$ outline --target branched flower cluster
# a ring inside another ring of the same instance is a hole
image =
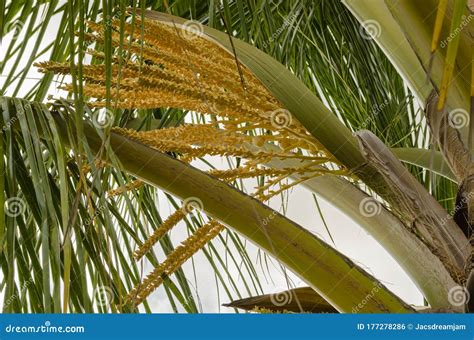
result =
[[[112,44],[117,53],[112,57],[113,63],[109,68],[104,64],[83,65],[83,95],[89,98],[89,105],[95,107],[105,107],[108,101],[120,109],[177,108],[203,114],[202,124],[184,124],[180,126],[147,131],[138,131],[122,128],[113,128],[114,132],[143,143],[162,152],[174,152],[184,163],[206,156],[230,156],[245,160],[240,167],[233,169],[216,169],[208,171],[211,175],[228,182],[248,178],[266,178],[253,194],[258,199],[265,201],[310,178],[327,174],[347,176],[346,170],[320,144],[243,65],[236,66],[236,58],[214,43],[198,36],[194,36],[180,28],[152,21],[141,22],[138,17],[133,22],[124,24],[125,40],[120,39],[120,23],[112,21]],[[171,253],[141,284],[136,286],[128,295],[128,302],[140,303],[171,274],[225,227],[212,219],[192,235]],[[189,213],[181,209],[172,214],[139,248],[134,254],[137,260],[143,257],[152,247],[161,238]],[[104,44],[105,40],[104,25],[90,22],[88,26],[92,32],[86,34],[86,39],[92,43]],[[46,62],[38,64],[41,71],[65,75],[71,73],[70,65],[65,63]],[[139,180],[125,187],[108,192],[111,196],[135,189],[142,184]],[[291,165],[285,165],[277,169],[268,167],[268,163],[276,159],[282,161],[291,161]],[[117,86],[107,92],[106,69],[111,69],[111,83]],[[87,50],[97,60],[105,59],[104,54],[93,50]],[[288,183],[288,178],[297,174],[299,179]],[[73,91],[72,85],[64,85],[63,89]]]
[[[125,303],[132,303],[136,305],[141,303],[155,290],[162,284],[164,279],[172,274],[178,269],[190,258],[201,249],[224,229],[224,226],[215,220],[211,220],[211,221],[199,228],[170,253],[166,259],[160,264],[140,283],[133,288],[125,299]]]

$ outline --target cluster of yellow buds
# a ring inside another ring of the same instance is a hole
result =
[[[154,230],[153,234],[140,246],[138,250],[135,251],[134,256],[137,261],[141,259],[153,246],[159,240],[186,216],[186,211],[183,209],[181,209],[176,211],[167,218],[158,228]]]
[[[215,220],[212,220],[199,228],[170,253],[167,258],[152,271],[142,282],[137,285],[130,291],[125,300],[125,303],[132,303],[135,305],[142,303],[148,296],[162,284],[165,277],[168,277],[178,269],[190,258],[201,249],[224,229],[224,226]]]
[[[190,162],[197,158],[208,156],[230,156],[245,160],[240,167],[233,169],[213,169],[208,172],[220,180],[231,182],[238,179],[266,177],[267,181],[257,187],[253,195],[260,200],[265,201],[310,178],[327,174],[338,175],[347,175],[346,171],[294,117],[272,95],[249,70],[239,63],[236,57],[209,40],[180,28],[153,21],[142,22],[139,18],[122,26],[125,39],[120,34],[120,23],[112,21],[112,46],[123,53],[112,56],[112,65],[99,64],[83,65],[83,95],[89,98],[88,105],[95,107],[105,107],[108,102],[113,104],[115,109],[177,108],[201,114],[200,123],[188,124],[149,131],[138,131],[116,127],[111,130],[163,152],[174,152],[182,161]],[[213,220],[200,228],[177,248],[138,285],[128,294],[127,302],[140,303],[163,282],[163,278],[170,275],[225,227]],[[139,248],[134,255],[137,260],[141,259],[154,245],[161,238],[190,212],[182,209],[172,214]],[[44,62],[37,65],[41,71],[65,75],[72,73],[68,63]],[[105,40],[104,25],[90,22],[88,26],[92,33],[86,33],[86,39],[92,43],[104,44]],[[111,190],[108,196],[114,196],[139,187],[143,183],[137,180],[122,188]],[[277,169],[266,166],[274,159],[291,160],[291,164]],[[108,92],[106,76],[107,70],[111,70],[111,84],[117,88]],[[104,59],[104,53],[88,50],[98,60]],[[298,174],[298,180],[288,183],[288,178]],[[72,85],[64,85],[63,89],[73,91]]]
[[[133,180],[125,185],[125,186],[110,190],[107,192],[107,196],[110,197],[117,196],[127,191],[133,190],[139,188],[143,185],[143,182],[140,180]]]

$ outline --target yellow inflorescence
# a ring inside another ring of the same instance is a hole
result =
[[[293,313],[287,310],[282,310],[276,311],[278,310],[272,310],[267,308],[261,307],[254,307],[251,311],[256,313],[263,314],[289,314]]]
[[[204,156],[231,156],[244,160],[239,168],[208,171],[212,175],[226,182],[247,178],[266,178],[253,194],[256,198],[265,201],[310,178],[326,174],[347,175],[346,171],[320,144],[243,65],[236,66],[236,58],[214,43],[176,27],[152,21],[141,22],[140,18],[135,18],[134,23],[126,23],[124,27],[125,40],[121,40],[118,22],[112,21],[112,46],[117,47],[124,41],[121,55],[115,54],[109,67],[103,64],[83,65],[83,95],[89,98],[89,106],[104,107],[109,100],[119,109],[175,108],[202,113],[202,124],[184,124],[179,126],[148,131],[138,131],[122,128],[113,128],[113,132],[138,141],[162,152],[174,152],[182,161],[189,162]],[[136,286],[128,295],[128,302],[140,303],[170,275],[225,227],[215,221],[211,221],[199,229],[171,253],[141,284]],[[187,212],[181,209],[172,214],[143,244],[134,254],[137,260],[143,257],[160,238],[185,217]],[[37,65],[42,71],[65,75],[72,73],[68,63],[45,62]],[[104,24],[87,23],[92,33],[87,33],[85,38],[92,43],[104,44]],[[110,196],[136,189],[142,182],[136,181],[124,187],[109,192]],[[267,163],[275,159],[292,161],[279,169],[266,167]],[[111,80],[114,88],[111,92],[111,98],[107,98],[106,70],[111,70]],[[104,60],[103,52],[88,51],[97,60]],[[288,183],[287,178],[298,174],[298,180]],[[73,91],[72,85],[64,85],[63,89]]]
[[[163,262],[159,265],[139,284],[132,289],[125,300],[126,302],[130,302],[136,305],[142,302],[157,288],[163,283],[164,278],[168,277],[176,271],[182,264],[196,253],[223,230],[225,226],[214,220],[211,221],[199,228],[179,246],[174,249]]]
[[[136,260],[141,259],[153,246],[160,239],[186,216],[186,211],[183,209],[181,209],[176,211],[172,214],[161,224],[159,228],[155,229],[154,233],[140,246],[138,250],[135,251],[134,256]]]
[[[107,164],[106,162],[100,159],[95,159],[94,162],[94,167],[97,169],[104,168]],[[82,167],[82,173],[86,174],[92,171],[92,166],[89,164],[87,164]]]
[[[118,196],[119,195],[127,191],[133,190],[138,188],[142,186],[143,184],[144,183],[140,180],[134,180],[132,181],[124,186],[125,187],[120,187],[116,189],[110,190],[107,193],[108,197]]]

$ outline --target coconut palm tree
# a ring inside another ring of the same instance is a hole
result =
[[[152,311],[147,298],[161,286],[174,310],[200,311],[183,264],[203,251],[233,307],[260,311],[321,312],[417,312],[421,310],[459,312],[473,310],[468,296],[474,291],[472,268],[472,130],[469,122],[473,112],[472,4],[466,0],[390,1],[234,1],[149,1],[37,2],[23,1],[1,2],[2,62],[2,118],[0,208],[5,217],[0,224],[0,256],[4,312],[123,312]],[[426,306],[410,306],[347,256],[270,206],[269,200],[286,195],[295,186],[302,186],[336,206],[375,238],[403,268],[424,295]],[[264,295],[254,263],[246,249],[248,239],[309,285],[281,293],[292,299],[281,305],[274,295]],[[190,236],[177,246],[168,234],[178,222],[185,223]],[[155,202],[161,194],[175,209],[166,219]],[[246,290],[242,295],[236,287],[236,280],[244,277]],[[214,156],[226,157],[228,166],[217,166]],[[34,68],[42,72],[37,78],[29,76]],[[52,26],[56,36],[47,43]],[[228,270],[227,260],[239,269]],[[258,185],[249,189],[251,179]]]

